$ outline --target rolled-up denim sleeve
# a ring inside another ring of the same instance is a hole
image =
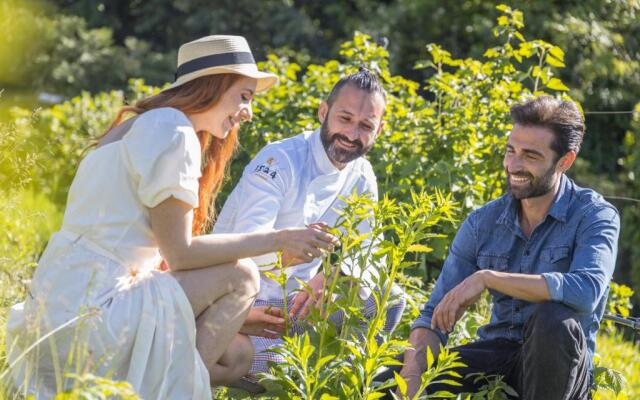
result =
[[[546,281],[553,301],[560,302],[583,314],[593,313],[606,291],[611,279],[615,265],[620,227],[620,219],[617,211],[611,207],[601,207],[593,210],[585,216],[579,227],[576,235],[575,246],[569,272],[550,272],[542,274]]]
[[[464,222],[455,237],[450,247],[448,255],[429,299],[421,311],[419,316],[412,325],[412,329],[421,328],[427,328],[431,329],[431,321],[434,309],[448,292],[476,271],[476,256],[475,251],[477,243],[477,236],[475,226],[475,213],[472,213]],[[439,337],[443,344],[447,343],[448,335],[435,329],[434,331]]]

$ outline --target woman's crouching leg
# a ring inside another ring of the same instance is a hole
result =
[[[226,386],[230,385],[247,374],[251,368],[254,352],[253,344],[248,336],[241,334],[236,334],[228,348],[222,355],[218,361],[213,367],[210,373],[211,382],[212,386]]]
[[[254,263],[249,260],[241,260],[236,263],[216,266],[194,270],[172,272],[183,288],[192,306],[196,320],[196,347],[201,357],[213,378],[214,371],[223,355],[231,345],[240,329],[252,305],[259,290],[259,273]]]

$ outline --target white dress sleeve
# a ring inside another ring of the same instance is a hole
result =
[[[198,138],[189,121],[183,113],[175,109],[167,108],[162,108],[145,112],[134,122],[130,130],[123,138],[124,148],[131,172],[134,176],[137,193],[143,205],[151,209],[170,197],[173,197],[186,203],[194,208],[198,207],[198,192],[199,184],[198,180],[201,175],[201,150]]]

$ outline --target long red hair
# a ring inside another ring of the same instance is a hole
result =
[[[186,114],[206,111],[216,104],[222,96],[241,76],[236,74],[217,74],[200,77],[175,88],[163,91],[157,94],[138,101],[133,105],[123,107],[119,112],[107,132],[121,123],[127,113],[141,114],[152,109],[164,107],[176,108]],[[199,180],[199,207],[195,209],[192,230],[193,235],[199,235],[207,232],[215,216],[215,207],[212,206],[225,176],[229,162],[238,146],[238,129],[234,128],[225,139],[220,139],[205,131],[197,132],[202,151],[202,175]]]

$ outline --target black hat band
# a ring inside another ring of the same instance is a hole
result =
[[[213,67],[237,64],[255,64],[255,60],[250,52],[233,52],[229,53],[225,53],[206,56],[194,59],[179,66],[175,74],[175,80],[184,75],[201,70]]]

